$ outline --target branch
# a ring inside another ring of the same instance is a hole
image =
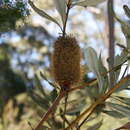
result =
[[[79,116],[65,129],[68,130],[69,130],[74,127],[76,123],[80,121],[84,116],[86,120],[87,118],[88,120],[88,118],[93,112],[97,106],[105,102],[105,100],[109,98],[114,91],[118,88],[124,83],[128,80],[130,79],[130,74],[128,75],[124,78],[122,79],[113,87],[104,95],[103,95],[98,99],[96,100],[98,101],[96,101],[87,109]]]
[[[114,41],[115,43],[114,32],[114,23],[113,8],[113,0],[108,0],[107,6],[108,10],[108,30],[109,28],[108,34],[109,38],[108,36],[109,44],[109,60],[110,58],[109,65],[109,69],[113,68],[114,66],[114,60],[115,48]],[[114,80],[115,82],[114,77],[114,72],[111,72],[110,75],[110,89],[113,85],[114,87]]]
[[[65,36],[66,32],[66,28],[68,17],[71,6],[71,2],[72,4],[71,0],[69,0],[67,4],[67,10],[66,15],[65,24],[63,26],[63,36]]]
[[[59,103],[60,101],[64,96],[66,92],[66,91],[61,90],[60,94],[59,94],[52,105],[48,110],[43,116],[39,123],[38,124],[35,128],[34,130],[40,130],[42,126],[43,122],[47,120],[49,116],[55,109]]]

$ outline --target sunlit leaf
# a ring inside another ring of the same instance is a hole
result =
[[[66,112],[66,114],[70,116],[74,116],[80,113],[80,110],[76,109],[76,110]]]
[[[29,91],[28,93],[34,102],[42,108],[46,110],[47,109],[49,108],[49,101],[46,99],[41,97],[37,94],[32,91]]]
[[[76,1],[74,1],[72,5],[73,6],[77,5],[80,6],[86,7],[87,6],[95,6],[107,0],[81,0],[79,1],[74,2]]]
[[[42,124],[41,129],[42,130],[46,130],[51,129],[46,126],[43,126]]]
[[[109,106],[113,109],[120,112],[120,113],[129,118],[130,118],[130,107],[129,107],[122,105],[108,102],[106,104]]]
[[[72,108],[74,109],[68,110],[67,110],[66,114],[72,116],[79,114],[82,109],[84,108],[85,104],[80,104],[74,107]]]
[[[61,16],[63,23],[64,24],[65,23],[66,15],[66,4],[65,0],[54,0],[54,2],[56,6],[57,11],[58,11]]]
[[[116,96],[120,102],[121,102],[127,105],[130,105],[130,98],[124,97]]]
[[[36,12],[41,16],[55,23],[61,28],[60,24],[52,17],[42,10],[38,9],[33,3],[34,2],[29,1],[30,6],[34,9],[35,13]]]
[[[108,111],[104,110],[103,113],[104,113],[115,118],[124,118],[125,116],[119,112],[117,111],[112,110],[114,111]]]
[[[93,125],[86,129],[89,130],[98,130],[100,128],[103,123],[102,121],[99,122]]]

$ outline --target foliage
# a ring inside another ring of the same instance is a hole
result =
[[[5,0],[0,6],[0,19],[1,17],[0,22],[0,32],[10,31],[8,30],[13,29],[16,27],[16,21],[20,19],[24,19],[26,15],[27,16],[29,13],[29,11],[26,4],[27,4],[26,2],[22,1],[10,2],[9,0]]]
[[[128,101],[126,104],[125,99],[126,99],[125,97],[120,100],[120,105],[115,102],[111,103],[109,102],[105,102],[103,101],[110,97],[110,99],[115,97],[111,97],[111,94],[114,94],[122,90],[127,89],[128,89],[130,83],[129,76],[128,74],[128,80],[124,80],[127,82],[123,83],[123,80],[122,80],[126,72],[125,70],[121,79],[121,80],[122,84],[120,82],[119,83],[119,78],[121,67],[121,66],[129,60],[129,47],[127,53],[125,53],[126,47],[122,52],[122,53],[125,58],[125,61],[122,57],[122,55],[115,57],[116,61],[115,66],[113,69],[108,71],[102,62],[101,56],[98,58],[96,53],[93,48],[88,47],[90,48],[86,48],[84,52],[85,54],[85,60],[87,60],[87,64],[90,71],[94,73],[97,79],[96,86],[97,86],[96,88],[94,84],[92,87],[92,88],[87,89],[88,92],[86,93],[91,93],[91,103],[94,103],[93,100],[96,100],[98,105],[92,105],[92,108],[90,105],[90,109],[86,109],[86,111],[82,113],[81,114],[81,115],[74,120],[70,126],[66,128],[69,129],[75,125],[76,125],[77,121],[79,122],[82,117],[90,110],[92,113],[95,108],[95,112],[99,115],[100,112],[100,116],[102,112],[103,112],[108,115],[117,118],[129,117],[129,108]],[[125,86],[126,87],[120,87],[123,89],[121,89],[115,85],[114,88],[119,88],[115,91],[114,91],[115,89],[110,90],[109,86],[110,86],[109,82],[108,81],[108,75],[106,74],[112,71],[114,71],[115,74],[117,78],[116,79],[117,86],[118,86],[118,83]],[[64,5],[64,6],[66,5],[57,1],[56,5],[57,9],[61,16],[63,23],[67,17],[65,15],[65,11],[62,11],[66,8],[60,8],[60,5]],[[125,36],[127,36],[126,39],[127,39],[129,35],[128,32],[130,31],[126,31],[125,24],[122,22],[123,23],[122,28]],[[77,113],[78,112],[79,114],[82,110],[82,107],[78,108],[78,107],[74,111],[76,117]],[[78,126],[81,127],[91,114],[88,114],[88,115],[84,121]],[[94,125],[92,126],[95,127],[96,130],[99,124],[99,127],[102,123],[102,121]],[[106,98],[105,96],[103,97],[105,98],[100,100],[101,95],[104,95],[106,94]],[[87,1],[82,2],[83,6],[86,6]],[[129,25],[127,25],[127,29],[129,30]],[[75,5],[80,5],[78,1],[78,4],[75,3]],[[36,7],[33,5],[34,11]],[[129,65],[127,65],[126,69],[128,69]],[[92,90],[93,86],[95,90],[94,91]],[[119,97],[116,97],[116,99],[119,100]],[[43,15],[46,12],[42,12]],[[116,70],[115,68],[118,66],[118,67]],[[63,18],[63,16],[66,17],[66,18]],[[42,15],[42,16],[46,18],[46,17]],[[48,20],[52,20],[52,21],[54,20],[50,19]],[[124,103],[124,105],[122,104],[121,103]],[[38,11],[37,11],[38,13],[40,12]],[[127,43],[128,46],[129,43]],[[73,115],[72,113],[71,117]],[[110,91],[110,96],[109,94]],[[67,13],[66,14],[67,15],[68,15]],[[128,40],[126,41],[128,42]],[[117,74],[116,72],[117,70]],[[103,106],[102,104],[103,102]],[[78,111],[76,110],[78,109]],[[66,120],[68,120],[67,118]],[[64,27],[63,28],[64,30]],[[37,100],[38,102],[38,99]],[[50,127],[51,129],[51,126]],[[90,128],[91,130],[91,127]]]
[[[98,53],[91,47],[84,47],[83,51],[84,55],[83,77],[80,83],[70,89],[69,94],[66,110],[65,111],[65,106],[66,102],[62,99],[60,103],[57,107],[51,114],[51,118],[45,121],[41,128],[46,129],[60,129],[65,127],[69,129],[70,126],[79,128],[83,129],[94,130],[101,129],[103,125],[105,125],[104,121],[108,118],[107,121],[108,123],[109,118],[113,118],[117,120],[124,119],[129,119],[130,115],[130,98],[126,94],[122,95],[120,94],[125,90],[129,90],[130,80],[130,75],[126,73],[128,73],[129,67],[130,51],[129,45],[130,27],[129,22],[124,21],[120,18],[113,12],[113,15],[117,21],[121,24],[122,30],[126,39],[126,46],[118,44],[121,50],[121,54],[114,57],[115,61],[114,66],[111,70],[108,70],[103,61],[103,57],[102,53]],[[9,124],[13,124],[15,126],[16,121],[20,122],[20,123],[17,129],[20,129],[19,126],[22,125],[22,121],[29,121],[29,125],[24,122],[26,130],[29,126],[33,128],[38,121],[41,117],[48,109],[53,103],[60,92],[60,88],[58,84],[54,82],[50,69],[46,63],[45,59],[51,59],[51,54],[52,50],[51,45],[55,38],[49,34],[47,30],[43,27],[39,26],[39,27],[31,25],[26,25],[17,31],[17,33],[22,39],[18,45],[9,43],[12,47],[12,52],[7,51],[3,52],[4,51],[0,52],[4,56],[0,55],[0,65],[4,71],[0,73],[0,78],[3,79],[5,74],[5,82],[1,81],[5,87],[7,82],[17,86],[15,89],[21,86],[27,87],[27,91],[28,93],[23,96],[22,102],[18,100],[20,95],[16,97],[14,95],[13,98],[17,100],[18,107],[14,109],[12,104],[10,110],[15,110],[11,113],[18,113],[13,117],[14,122],[9,121],[5,120],[8,118],[5,111],[3,112],[4,118],[4,123],[1,123],[6,129],[9,128]],[[13,4],[8,1],[9,7],[7,10],[4,6],[0,7],[2,9],[0,14],[3,19],[1,26],[5,25],[5,23],[10,21],[7,19],[12,19],[13,23],[9,28],[7,26],[3,29],[0,30],[1,32],[5,32],[15,28],[16,22],[18,20],[25,17],[23,12],[27,11],[23,4],[11,6]],[[63,34],[64,27],[67,21],[67,8],[66,1],[54,0],[56,8],[59,13],[62,23],[52,16],[51,16],[46,12],[38,8],[30,0],[29,3],[31,6],[38,14],[44,18],[57,24],[60,28]],[[106,0],[87,0],[81,1],[73,0],[71,4],[70,12],[76,6],[84,6],[82,7],[90,6],[94,6]],[[17,52],[18,62],[17,68],[18,66],[24,77],[25,81],[17,74],[12,71],[9,60],[7,54],[11,56],[15,55]],[[116,85],[110,88],[109,75],[110,72],[114,72]],[[33,53],[33,49],[40,56],[35,59],[37,60],[31,60],[31,54]],[[30,68],[35,72],[35,76],[30,78],[27,75]],[[129,19],[129,7],[125,4],[124,10]],[[27,54],[25,53],[29,54],[25,61],[20,60],[20,56]],[[45,86],[51,86],[54,90],[49,91],[43,87]],[[89,77],[90,71],[94,76],[91,78]],[[36,73],[36,71],[40,68],[43,70]],[[125,68],[124,72],[122,72],[122,68]],[[23,83],[26,81],[27,86]],[[7,43],[3,43],[4,45],[8,45]],[[3,50],[7,50],[6,46]],[[127,128],[127,125],[122,126]],[[6,63],[7,66],[2,65]],[[44,81],[46,84],[42,85]],[[18,11],[21,11],[19,15]],[[6,91],[9,91],[8,87]],[[6,111],[6,105],[4,105]],[[10,71],[5,71],[8,69]],[[7,68],[4,70],[3,68]]]

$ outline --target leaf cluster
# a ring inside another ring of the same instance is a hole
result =
[[[129,76],[127,73],[129,66],[129,49],[130,34],[129,29],[130,31],[130,26],[128,23],[121,20],[115,15],[114,15],[117,20],[118,21],[119,21],[122,27],[122,30],[126,38],[127,44],[126,48],[124,46],[120,55],[115,56],[115,60],[114,67],[110,70],[108,70],[105,66],[102,61],[102,55],[98,56],[96,52],[93,48],[89,47],[84,49],[85,59],[87,68],[89,68],[89,71],[93,73],[95,75],[96,79],[92,81],[92,83],[85,85],[85,83],[83,83],[84,95],[79,104],[79,100],[76,102],[70,103],[71,108],[68,108],[65,114],[68,118],[66,118],[66,125],[71,126],[70,120],[77,116],[76,120],[77,118],[79,124],[73,124],[76,126],[80,127],[87,122],[88,123],[90,119],[96,118],[103,115],[104,113],[112,117],[120,119],[125,117],[129,118],[130,116],[130,103],[129,105],[130,98],[127,97],[117,96],[121,91],[125,90],[129,90],[130,80],[129,80]],[[30,91],[31,93],[30,94],[33,100],[38,103],[41,107],[45,109],[49,107],[50,103],[52,103],[57,95],[57,91],[58,91],[57,87],[54,87],[54,91],[53,92],[49,94],[45,94],[43,90],[42,86],[40,84],[37,86],[41,86],[37,89],[43,94],[43,97],[40,97],[36,92]],[[30,1],[31,2],[29,2],[32,8],[41,16],[55,23],[63,30],[63,28],[59,22],[45,12],[39,9]],[[63,2],[60,1],[56,1],[56,7],[61,17],[64,26],[65,22],[66,16],[66,10],[67,6],[64,0]],[[115,82],[117,86],[119,85],[116,90],[111,91],[109,79],[109,74],[110,72],[114,72]],[[84,1],[80,2],[75,1],[71,1],[72,3],[72,7],[75,5],[88,6],[92,4],[94,6],[103,1],[104,0],[100,0],[96,3],[95,3],[91,1],[89,5],[87,0]],[[82,123],[80,119],[83,109],[87,107],[86,106],[87,103],[92,104],[92,108],[88,109],[86,109],[86,113],[87,111],[88,110],[93,110],[95,111],[90,111],[87,116]],[[102,120],[101,120],[96,124],[95,124],[88,129],[99,129],[102,124]],[[60,126],[62,126],[62,108],[60,111],[61,119],[59,119],[60,122]],[[128,80],[122,83],[121,82],[127,74],[128,76]],[[129,17],[129,8],[124,7],[126,13]],[[100,100],[100,97],[106,96],[110,91],[110,95],[107,95],[107,97],[103,99],[105,100]],[[46,127],[51,128],[52,124],[50,126],[50,122],[47,121]],[[125,72],[124,70],[123,75],[120,68],[125,67]],[[46,80],[48,81],[43,75],[42,77]],[[87,99],[89,94],[89,103]],[[51,117],[55,118],[55,112],[53,116]],[[90,118],[90,115],[94,116],[92,117],[94,118]],[[95,101],[99,101],[100,103],[99,104]],[[57,129],[57,125],[52,125],[56,127]],[[96,103],[98,104],[94,106],[93,104],[97,104]],[[36,80],[39,81],[39,79]],[[109,100],[105,101],[107,99]],[[87,81],[82,81],[85,82]]]
[[[1,28],[0,26],[0,31],[3,32],[7,31],[11,29],[14,29],[16,24],[16,21],[20,19],[24,19],[25,17],[25,16],[29,15],[29,11],[27,5],[28,4],[23,1],[9,2],[11,1],[4,1],[4,3],[0,5],[0,24]]]

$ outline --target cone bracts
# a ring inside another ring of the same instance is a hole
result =
[[[53,75],[56,82],[63,88],[65,87],[66,89],[75,84],[79,81],[80,77],[80,61],[81,55],[80,48],[75,38],[71,36],[64,36],[66,37],[61,36],[55,41],[54,46],[54,51],[52,57],[52,65]]]

